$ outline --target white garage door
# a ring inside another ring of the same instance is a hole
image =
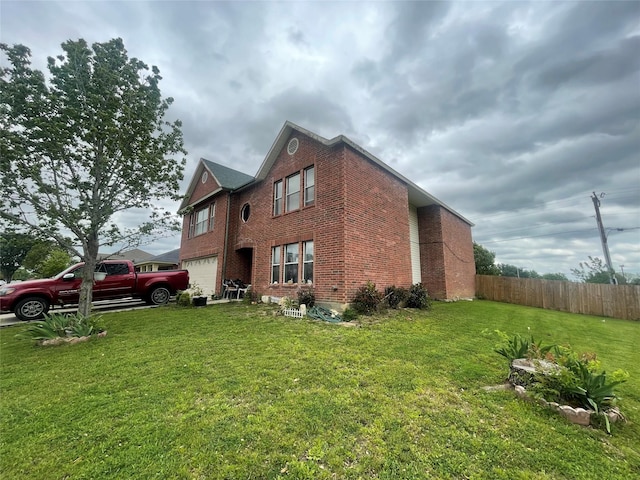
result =
[[[190,282],[192,286],[196,284],[202,288],[204,294],[208,296],[215,292],[217,273],[217,256],[213,256],[190,260],[183,261],[182,268],[188,270]]]

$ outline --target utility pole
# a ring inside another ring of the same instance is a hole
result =
[[[608,268],[610,277],[610,284],[617,284],[617,281],[615,277],[615,273],[613,269],[611,260],[607,241],[607,237],[602,221],[599,209],[600,205],[600,198],[604,197],[605,193],[601,193],[599,198],[594,191],[591,198],[593,202],[596,214],[596,218],[600,234],[603,251]]]

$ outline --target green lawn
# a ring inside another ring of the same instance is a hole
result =
[[[205,479],[371,479],[469,478],[562,479],[627,479],[640,477],[640,323],[576,315],[484,301],[435,304],[430,312],[404,311],[349,327],[326,323],[272,316],[270,307],[227,304],[198,309],[161,308],[103,315],[109,336],[86,343],[56,347],[36,347],[29,341],[14,338],[25,326],[5,328],[0,331],[0,479],[200,478]],[[516,399],[512,392],[486,392],[480,387],[501,383],[507,373],[506,360],[491,351],[497,339],[492,330],[526,334],[529,326],[534,337],[548,343],[569,343],[575,350],[596,352],[606,370],[626,369],[632,378],[618,388],[620,406],[630,423],[613,426],[612,437],[603,431],[573,425],[542,407]]]

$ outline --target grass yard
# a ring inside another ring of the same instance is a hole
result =
[[[435,304],[431,312],[399,311],[354,327],[273,316],[269,307],[227,304],[198,309],[162,308],[102,315],[109,336],[86,343],[53,347],[36,347],[29,341],[14,338],[25,326],[5,328],[0,331],[0,478],[7,479],[374,479],[486,478],[491,479],[640,479],[640,323],[556,312],[484,301]],[[540,406],[518,400],[512,392],[486,392],[480,387],[501,383],[508,373],[506,360],[491,351],[498,340],[493,330],[526,334],[529,326],[534,337],[548,343],[569,343],[577,351],[596,352],[606,370],[627,369],[631,380],[618,387],[620,406],[630,423],[613,426],[612,437],[600,430],[573,425]]]

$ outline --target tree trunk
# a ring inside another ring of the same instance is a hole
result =
[[[78,309],[78,314],[88,318],[91,313],[93,288],[94,282],[94,273],[97,260],[98,248],[99,242],[96,235],[89,239],[83,247],[85,265],[84,265],[82,281],[80,288],[80,293]]]

